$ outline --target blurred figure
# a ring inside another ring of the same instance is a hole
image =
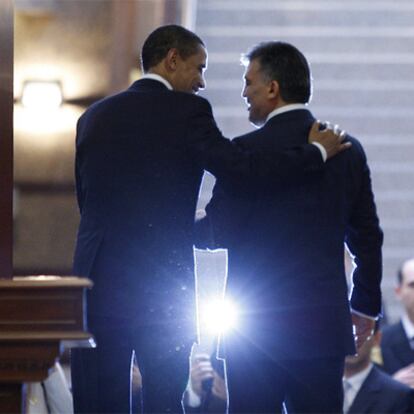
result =
[[[403,262],[397,274],[397,286],[395,290],[396,295],[403,307],[403,313],[399,322],[384,328],[381,346],[384,370],[393,376],[393,378],[413,388],[414,388],[414,257]]]
[[[134,356],[132,360],[131,375],[131,412],[134,414],[143,412],[142,411],[142,376],[137,363],[136,357],[134,352]]]
[[[192,363],[190,373],[190,380],[187,388],[184,394],[184,404],[186,412],[191,413],[225,413],[227,404],[227,393],[224,375],[224,364],[222,360],[219,360],[214,357],[210,358],[209,355],[200,353],[195,356]]]
[[[376,367],[371,361],[371,351],[381,343],[381,333],[377,326],[374,335],[361,346],[358,351],[358,355],[346,357],[343,383],[344,385],[344,413],[347,414],[408,413],[412,412],[414,397],[414,391],[405,385],[396,381]]]
[[[49,372],[49,376],[42,382],[28,383],[26,402],[26,409],[25,414],[73,414],[73,404],[72,395],[62,367],[60,363],[56,362]]]

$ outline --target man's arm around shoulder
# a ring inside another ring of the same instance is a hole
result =
[[[270,178],[275,181],[286,181],[291,177],[302,173],[305,174],[311,171],[318,171],[322,169],[324,164],[323,156],[319,148],[315,145],[307,144],[300,147],[283,150],[277,150],[271,151],[259,149],[246,149],[236,145],[224,137],[215,122],[209,102],[203,98],[194,97],[193,108],[188,123],[187,143],[194,159],[201,167],[209,171],[218,178],[231,176],[240,178],[247,177],[256,177],[257,179]],[[350,143],[342,143],[343,137],[330,130],[318,131],[319,127],[316,123],[312,128],[310,135],[312,142],[317,142],[325,148],[328,158],[350,147]]]

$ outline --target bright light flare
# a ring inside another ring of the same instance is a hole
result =
[[[55,109],[59,108],[63,101],[62,89],[59,81],[28,81],[24,83],[22,94],[22,105],[27,108],[38,110],[51,109]]]
[[[220,334],[236,327],[238,316],[238,311],[236,305],[232,302],[228,300],[213,300],[206,303],[202,310],[202,320],[203,326],[208,333],[213,334]]]

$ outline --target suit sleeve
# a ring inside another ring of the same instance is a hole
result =
[[[401,405],[401,410],[399,411],[394,411],[392,412],[399,413],[397,412],[406,413],[413,413],[414,411],[414,390],[410,389],[410,391],[405,393],[401,399],[402,400]]]
[[[303,174],[323,169],[324,165],[320,151],[316,146],[309,144],[286,150],[263,151],[258,150],[250,151],[223,137],[214,120],[210,104],[204,99],[195,96],[195,107],[188,122],[188,134],[187,141],[191,155],[197,163],[217,177],[228,181],[246,177],[263,178],[277,182],[289,180]]]
[[[197,248],[206,249],[231,248],[237,241],[238,236],[246,223],[248,222],[247,218],[250,213],[252,204],[252,198],[244,197],[248,190],[250,195],[253,190],[252,187],[236,194],[234,193],[230,195],[228,191],[223,186],[221,180],[217,180],[213,190],[213,195],[206,207],[206,216],[195,223],[195,244]]]
[[[380,286],[382,275],[382,255],[381,251],[383,240],[383,234],[379,224],[372,188],[369,168],[367,164],[366,157],[362,148],[357,141],[353,141],[353,151],[359,151],[361,165],[357,168],[361,170],[361,178],[359,189],[356,198],[352,207],[352,212],[349,221],[345,240],[350,252],[353,256],[356,267],[352,275],[353,285],[351,296],[351,306],[354,310],[373,317],[376,317],[381,314],[381,293]]]

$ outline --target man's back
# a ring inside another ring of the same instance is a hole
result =
[[[202,168],[191,155],[187,137],[189,133],[187,124],[194,102],[201,99],[192,95],[169,91],[161,83],[150,80],[137,82],[127,91],[104,100],[93,106],[86,112],[79,122],[77,147],[78,199],[82,215],[95,217],[108,228],[113,231],[122,230],[140,237],[146,236],[150,239],[158,229],[150,227],[154,222],[151,217],[156,216],[156,223],[171,230],[175,227],[187,230],[192,227],[194,210],[197,196],[192,190],[198,186],[201,178]],[[168,231],[168,237],[183,237],[173,231]],[[108,221],[108,215],[113,219]]]
[[[352,139],[352,149],[328,162],[324,171],[310,174],[296,183],[274,186],[264,181],[251,187],[249,196],[228,196],[223,193],[219,183],[212,202],[207,208],[208,215],[212,218],[219,244],[229,248],[229,271],[227,292],[239,302],[243,311],[249,313],[243,329],[275,354],[283,358],[300,358],[304,355],[309,358],[327,355],[341,355],[354,352],[343,260],[345,235],[349,235],[348,244],[359,251],[369,249],[359,272],[375,281],[380,275],[380,257],[381,236],[375,211],[365,157],[359,143]],[[259,130],[237,139],[240,145],[247,148],[282,148],[302,145],[313,121],[311,114],[305,110],[296,110],[278,115],[270,120]],[[357,309],[373,315],[379,310],[379,293],[374,289],[375,300],[364,302],[360,297],[355,299],[361,306]],[[359,221],[363,216],[367,220],[365,230]],[[225,221],[230,210],[233,216],[227,225]],[[370,285],[364,293],[369,295]],[[369,245],[362,247],[362,240]]]
[[[99,274],[100,282],[93,291],[89,308],[89,316],[99,310],[100,316],[134,317],[144,322],[152,311],[158,317],[157,305],[167,309],[171,306],[189,313],[193,310],[194,292],[192,237],[195,206],[203,171],[202,164],[196,157],[195,145],[190,144],[190,139],[196,139],[196,134],[191,130],[191,117],[197,105],[206,101],[191,94],[172,92],[159,82],[152,80],[143,80],[137,82],[125,92],[104,100],[91,107],[80,120],[78,125],[76,166],[78,199],[81,212],[81,221],[75,258],[75,273],[90,276],[91,272]],[[107,297],[112,306],[104,306]]]

